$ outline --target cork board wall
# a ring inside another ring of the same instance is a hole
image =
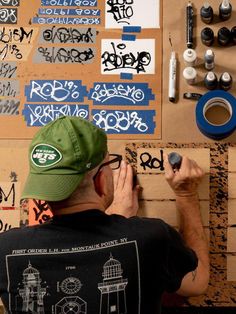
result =
[[[199,194],[204,227],[208,236],[211,262],[211,278],[208,292],[201,297],[184,299],[166,295],[163,300],[165,307],[163,314],[186,313],[192,314],[217,313],[223,314],[234,313],[236,306],[236,244],[235,240],[236,210],[236,192],[235,188],[236,172],[236,133],[221,141],[210,140],[200,132],[195,122],[195,110],[196,102],[183,99],[183,92],[197,92],[203,94],[207,91],[203,84],[204,74],[203,57],[206,47],[201,43],[200,36],[201,29],[206,26],[200,19],[199,12],[203,3],[199,0],[193,1],[195,18],[194,38],[196,51],[198,55],[198,82],[193,86],[188,86],[182,76],[184,65],[182,54],[186,48],[185,39],[185,12],[187,1],[167,1],[145,0],[145,10],[143,1],[130,1],[132,9],[143,14],[131,22],[131,9],[127,7],[126,18],[130,15],[129,24],[116,23],[121,18],[108,12],[111,8],[104,5],[109,1],[49,0],[45,1],[11,0],[0,0],[0,9],[7,9],[9,20],[0,23],[1,83],[5,90],[1,95],[0,154],[0,180],[1,184],[0,221],[0,229],[2,233],[11,227],[33,223],[41,223],[50,216],[49,210],[44,202],[25,201],[20,204],[19,198],[27,175],[27,151],[30,140],[39,127],[60,113],[80,114],[86,118],[88,111],[91,121],[94,114],[93,110],[100,110],[100,118],[107,128],[110,152],[123,154],[137,170],[139,183],[144,187],[140,199],[139,216],[162,218],[173,226],[178,228],[178,216],[175,209],[174,196],[165,181],[162,156],[163,152],[176,151],[196,160],[207,174],[200,186]],[[231,63],[235,52],[235,45],[223,48],[215,43],[213,47],[216,55],[215,72],[219,75],[224,71],[230,71],[234,81],[231,93],[236,97],[236,67]],[[169,60],[171,49],[169,42],[169,33],[171,33],[173,48],[176,52],[178,61],[177,74],[177,102],[173,104],[168,101]],[[149,52],[155,62],[151,67],[137,67],[137,59],[130,70],[124,66],[121,70],[116,63],[120,55],[128,54],[126,62],[130,62],[131,54],[138,55],[141,51]],[[223,24],[217,17],[220,1],[211,1],[215,15],[212,27],[215,33],[222,26],[231,27],[235,25],[236,13],[236,2],[232,0],[233,10],[231,19]],[[83,24],[50,24],[50,18],[70,18],[72,12],[67,10],[79,10],[71,17],[83,19]],[[67,55],[58,55],[59,47],[71,52],[75,48],[82,58],[89,58],[84,62],[71,62]],[[134,115],[133,124],[126,119],[132,115],[123,116],[125,110],[140,113],[141,120]],[[102,54],[107,67],[116,67],[111,71],[102,70]],[[158,12],[148,19],[144,11]],[[69,33],[57,31],[60,26],[70,30]],[[89,18],[95,24],[87,25],[84,21]],[[110,110],[119,111],[119,115],[110,114]],[[132,6],[135,2],[142,3],[141,7]],[[134,27],[125,32],[124,25]],[[128,132],[124,127],[123,123],[129,123]],[[19,31],[26,35],[20,40]],[[11,35],[16,28],[17,36]],[[114,132],[114,124],[119,127]],[[119,97],[110,97],[112,93]],[[124,92],[127,98],[121,97]],[[73,41],[80,40],[79,44]]]

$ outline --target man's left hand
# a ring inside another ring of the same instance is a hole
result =
[[[113,170],[114,192],[114,198],[112,204],[107,208],[106,213],[107,215],[116,214],[121,215],[127,218],[134,216],[136,216],[139,208],[138,197],[140,186],[138,185],[133,186],[133,178],[134,174],[131,165],[126,162],[127,161],[122,160],[120,169]]]

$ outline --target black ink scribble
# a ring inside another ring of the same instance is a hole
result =
[[[108,0],[107,3],[110,7],[110,9],[106,12],[112,14],[115,21],[118,23],[130,24],[130,20],[134,14],[134,11],[132,6],[134,2],[133,0]]]
[[[101,59],[102,57],[102,64],[104,64],[105,65],[104,72],[109,71],[113,71],[119,69],[127,69],[127,68],[131,69],[136,70],[137,73],[144,72],[146,72],[145,66],[146,67],[150,64],[151,60],[151,55],[150,53],[145,51],[137,52],[135,56],[132,52],[126,53],[123,51],[126,49],[126,45],[122,43],[115,46],[115,45],[112,41],[111,44],[113,52],[107,51],[106,51],[102,54]]]

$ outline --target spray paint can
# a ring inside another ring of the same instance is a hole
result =
[[[208,27],[206,27],[202,29],[201,34],[201,39],[203,44],[207,46],[211,46],[214,42],[214,33],[212,29]]]
[[[229,44],[231,40],[231,32],[227,27],[223,27],[219,29],[217,37],[218,41],[218,42],[221,46],[225,46]]]
[[[219,7],[219,15],[220,19],[226,21],[224,20],[228,20],[231,16],[232,10],[232,6],[229,0],[223,0]]]
[[[204,79],[204,84],[207,89],[212,90],[216,89],[218,84],[218,80],[216,74],[213,72],[211,71],[207,73]]]
[[[235,43],[236,45],[236,26],[234,26],[233,28],[232,26],[231,33],[231,39],[234,45]]]
[[[214,14],[213,15],[213,10],[209,3],[207,2],[206,1],[202,7],[201,6],[200,12],[201,20],[205,23],[210,24],[212,22]]]
[[[224,72],[220,77],[219,81],[219,85],[220,89],[224,90],[225,91],[229,90],[232,86],[233,81],[232,77],[228,72]]]
[[[205,69],[210,70],[212,70],[214,68],[215,64],[214,62],[215,56],[214,52],[210,49],[207,49],[204,56],[205,65]]]
[[[183,57],[186,65],[189,66],[194,66],[196,64],[197,60],[197,54],[195,50],[193,49],[186,49],[183,54]]]
[[[196,81],[197,75],[197,71],[192,67],[186,67],[183,71],[183,76],[188,84],[191,85],[193,85]]]

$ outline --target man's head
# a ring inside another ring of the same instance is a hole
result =
[[[88,172],[95,168],[103,161],[107,154],[107,137],[103,130],[96,127],[90,122],[77,117],[61,117],[41,128],[32,141],[29,150],[29,155],[30,171],[22,194],[22,198],[31,198],[49,201],[59,201],[68,198],[75,190],[84,178]]]

